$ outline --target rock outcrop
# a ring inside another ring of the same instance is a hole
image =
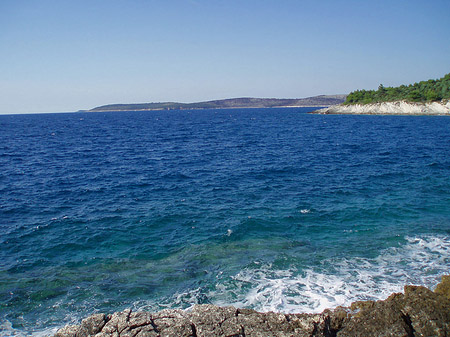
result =
[[[314,111],[313,113],[328,114],[374,114],[397,115],[450,115],[450,101],[446,102],[418,103],[413,103],[402,101],[398,101],[396,102],[390,102],[367,104],[355,104],[343,105],[345,104],[336,105],[326,108]]]
[[[422,286],[405,286],[404,293],[396,293],[382,301],[367,301],[355,302],[349,307],[341,307],[318,314],[301,314],[261,313],[248,309],[239,309],[231,307],[220,307],[212,305],[196,305],[191,311],[175,310],[164,310],[157,313],[124,311],[110,315],[96,314],[85,319],[78,325],[64,327],[57,332],[55,337],[135,337],[178,336],[204,337],[225,336],[231,337],[306,336],[340,337],[359,336],[402,336],[406,337],[433,336],[450,336],[450,276],[445,276],[434,292]]]

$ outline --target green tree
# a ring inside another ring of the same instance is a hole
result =
[[[433,90],[428,90],[426,94],[426,97],[427,101],[435,101],[440,100],[440,98],[438,94]]]
[[[384,87],[381,83],[377,90],[358,90],[350,93],[347,97],[346,104],[363,104],[375,102],[394,101],[403,100],[415,102],[435,101],[443,99],[450,99],[450,72],[440,79],[424,81],[408,85],[402,85],[398,87]]]
[[[422,98],[423,98],[421,93],[420,90],[416,89],[416,90],[411,91],[409,95],[408,94],[408,99],[414,102],[418,102],[422,100]]]

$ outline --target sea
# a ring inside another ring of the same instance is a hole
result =
[[[66,324],[75,324],[94,312],[110,313],[126,309],[156,311],[168,308],[190,309],[196,304],[212,304],[286,313],[317,312],[356,301],[385,299],[393,292],[401,292],[405,284],[423,285],[434,289],[443,274],[450,274],[450,118],[441,116],[309,115],[314,108],[251,109],[93,112],[47,114],[0,115],[0,336],[47,336]]]

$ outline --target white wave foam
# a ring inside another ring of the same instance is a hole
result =
[[[293,268],[278,270],[273,265],[255,262],[251,267],[245,268],[232,277],[227,277],[219,273],[216,284],[211,286],[195,288],[183,293],[178,293],[164,301],[141,301],[134,303],[134,310],[156,311],[165,308],[188,308],[197,303],[211,303],[224,306],[228,305],[250,308],[263,312],[272,311],[289,313],[308,312],[321,312],[327,308],[333,308],[340,305],[347,306],[358,300],[375,300],[384,299],[394,292],[401,292],[405,284],[423,285],[432,288],[439,282],[441,274],[450,274],[450,238],[442,236],[427,236],[421,237],[407,238],[404,245],[387,249],[374,258],[345,258],[328,260],[317,266],[304,270]],[[7,320],[0,324],[0,336],[29,336],[30,334],[13,328]],[[55,329],[51,330],[33,332],[31,336],[38,337],[55,334]]]
[[[450,239],[446,237],[430,237],[407,238],[407,243],[400,247],[387,249],[374,259],[361,258],[333,260],[326,261],[320,266],[301,271],[292,268],[287,270],[275,270],[271,264],[263,265],[259,269],[251,268],[246,268],[229,280],[217,285],[215,290],[208,295],[216,305],[233,305],[239,307],[249,307],[261,311],[304,312],[320,312],[327,308],[332,308],[340,305],[347,306],[358,300],[375,300],[384,299],[394,292],[401,292],[405,284],[423,285],[432,288],[438,283],[441,275],[450,273]]]
[[[32,332],[32,333],[20,330],[21,329],[15,329],[12,325],[8,320],[3,320],[5,321],[0,322],[0,337],[30,337],[28,336],[37,337],[43,337],[52,336],[57,332],[57,328],[52,328],[39,331]]]

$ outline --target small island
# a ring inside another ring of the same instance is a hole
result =
[[[408,85],[402,85],[398,87],[384,87],[381,83],[377,90],[357,90],[350,93],[347,97],[344,103],[315,111],[312,113],[331,114],[378,114],[401,115],[450,115],[450,73],[439,79],[423,81]]]

